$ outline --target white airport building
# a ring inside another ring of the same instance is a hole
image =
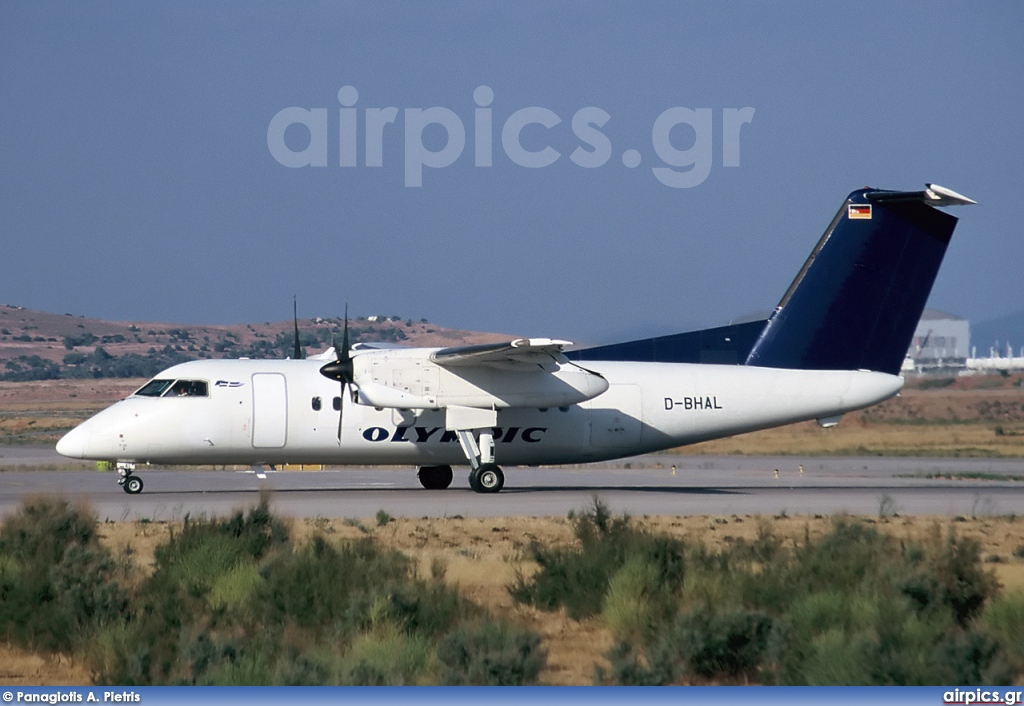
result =
[[[915,331],[903,368],[905,372],[932,372],[945,369],[964,369],[970,353],[970,331],[969,322],[962,317],[946,312],[930,309],[925,309]]]
[[[1024,348],[1015,357],[1009,345],[1005,350],[990,349],[981,352],[984,357],[978,357],[978,351],[970,343],[970,326],[967,320],[957,315],[927,308],[923,313],[916,330],[902,368],[904,373],[926,374],[931,373],[986,374],[1024,370]]]

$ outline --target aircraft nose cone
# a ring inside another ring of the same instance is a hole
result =
[[[78,429],[74,429],[62,437],[56,444],[56,451],[63,456],[71,458],[84,458],[85,448],[85,435]]]

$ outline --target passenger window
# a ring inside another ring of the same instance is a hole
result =
[[[339,412],[341,409],[341,397],[334,397],[332,401],[332,405],[334,410]]]
[[[312,409],[315,411],[320,411],[322,406],[322,402],[321,397],[317,396],[312,398]]]
[[[186,380],[178,380],[167,394],[170,397],[204,397],[208,396],[208,390],[206,381]]]

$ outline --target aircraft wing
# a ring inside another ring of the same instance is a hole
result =
[[[505,364],[535,365],[563,361],[562,349],[572,342],[545,338],[532,338],[530,339],[517,339],[507,342],[454,347],[440,349],[431,354],[431,360],[439,365],[447,367]]]

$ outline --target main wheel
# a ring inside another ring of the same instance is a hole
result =
[[[470,486],[475,492],[482,493],[497,493],[502,489],[504,482],[504,476],[500,467],[497,464],[489,463],[482,465],[470,473]]]
[[[130,475],[125,479],[122,487],[127,494],[139,494],[142,490],[144,486],[143,481],[138,476]]]
[[[417,474],[422,486],[427,489],[434,490],[439,490],[448,488],[453,480],[453,472],[451,466],[444,465],[440,466],[425,466],[420,468]]]

